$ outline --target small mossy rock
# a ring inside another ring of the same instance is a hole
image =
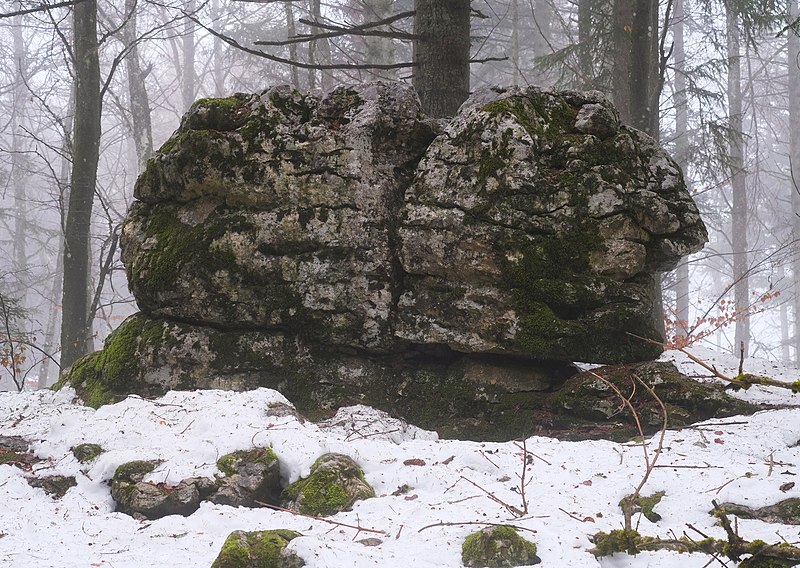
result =
[[[25,470],[29,470],[33,464],[39,461],[34,455],[28,452],[30,443],[22,437],[14,436],[0,436],[0,465],[12,465]]]
[[[724,503],[719,505],[718,510],[726,514],[730,514],[747,519],[758,519],[766,522],[793,525],[800,525],[800,498],[790,498],[778,502],[774,504],[758,508],[753,508],[743,505],[732,503]],[[714,514],[713,510],[710,514]]]
[[[302,535],[294,531],[282,529],[248,532],[242,531],[235,531],[228,536],[211,568],[300,568],[305,565],[304,560],[291,551],[285,549],[291,540]]]
[[[75,458],[81,463],[87,463],[92,461],[105,451],[99,444],[89,443],[83,443],[69,448]]]
[[[328,453],[317,459],[311,467],[309,476],[295,482],[284,489],[283,496],[283,505],[287,508],[305,514],[316,516],[332,515],[350,509],[357,500],[375,497],[374,489],[365,480],[362,470],[352,458],[342,454]]]
[[[273,504],[277,502],[281,492],[279,459],[271,448],[255,448],[255,449],[238,451],[222,456],[217,462],[217,466],[223,475],[217,482],[217,490],[208,498],[211,502],[224,505],[251,507],[258,506],[256,502]]]
[[[56,475],[54,476],[27,478],[28,483],[31,487],[40,488],[47,494],[56,499],[61,499],[67,492],[71,488],[77,485],[75,476],[66,476]]]
[[[638,380],[651,387],[667,408],[670,427],[679,427],[715,417],[723,417],[756,412],[758,407],[730,396],[714,384],[702,383],[685,376],[670,362],[647,362],[645,363],[602,367],[575,375],[567,380],[563,386],[549,396],[546,406],[554,413],[557,425],[570,430],[573,438],[599,437],[623,440],[639,435],[635,419],[621,401],[616,393],[599,375],[617,387],[625,395],[632,394],[631,402],[637,411],[641,425],[646,434],[658,431],[663,425],[663,416],[660,404]],[[571,420],[563,423],[563,417],[571,416]]]
[[[542,562],[536,554],[537,549],[535,544],[521,537],[514,528],[507,526],[491,526],[467,536],[462,546],[462,562],[464,566],[472,568],[502,568],[533,565]]]

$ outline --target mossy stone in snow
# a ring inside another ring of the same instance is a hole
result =
[[[304,561],[294,553],[286,550],[287,544],[293,539],[302,535],[294,531],[282,529],[250,532],[236,531],[228,536],[211,568],[299,568],[305,565]]]
[[[217,483],[218,488],[214,494],[210,496],[209,500],[215,503],[233,506],[245,506],[250,507],[257,506],[258,502],[276,504],[281,491],[280,480],[280,466],[277,456],[271,448],[255,448],[251,450],[242,450],[227,454],[218,459],[217,466],[222,473],[222,477],[218,478]]]
[[[469,535],[465,540],[462,546],[462,562],[466,567],[481,568],[503,568],[534,565],[542,562],[536,554],[537,549],[535,544],[521,537],[514,528],[507,526],[491,526]]]
[[[362,470],[354,460],[348,456],[329,452],[318,458],[312,466],[309,476],[294,483],[285,488],[283,493],[285,506],[300,513],[316,516],[332,515],[351,508],[355,501],[376,496],[374,490],[365,480]]]
[[[83,443],[72,447],[70,449],[75,458],[82,463],[87,463],[92,461],[97,457],[104,452],[103,448],[98,444],[90,443]]]

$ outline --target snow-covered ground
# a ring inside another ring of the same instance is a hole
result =
[[[508,523],[528,530],[521,533],[537,544],[543,567],[629,567],[705,566],[710,557],[662,552],[596,560],[590,553],[589,535],[622,527],[618,502],[638,484],[644,471],[641,446],[600,441],[568,442],[533,436],[525,444],[535,456],[527,472],[528,515],[518,519],[483,492],[490,492],[510,506],[521,508],[520,481],[523,454],[518,443],[480,443],[444,440],[366,407],[344,409],[327,423],[317,424],[269,415],[269,404],[286,400],[276,391],[264,389],[242,393],[215,391],[173,392],[153,402],[134,397],[96,411],[73,403],[71,392],[0,393],[0,436],[21,436],[33,442],[33,453],[43,460],[30,472],[0,464],[0,565],[17,568],[74,567],[144,568],[148,567],[209,568],[227,535],[234,530],[293,529],[305,535],[289,544],[311,567],[459,567],[463,537],[479,528],[474,522]],[[639,532],[652,536],[701,538],[686,523],[711,536],[726,537],[708,513],[712,500],[760,506],[800,494],[800,486],[783,493],[779,488],[800,474],[800,407],[710,421],[667,434],[663,454],[643,493],[667,492],[657,510],[664,518],[656,524],[639,518]],[[217,457],[235,450],[268,445],[275,448],[286,482],[302,477],[320,454],[333,451],[350,455],[361,465],[379,497],[357,503],[353,510],[332,519],[383,533],[360,531],[274,510],[234,508],[206,503],[188,518],[173,516],[143,523],[114,510],[108,482],[118,464],[141,458],[164,460],[148,480],[175,483],[189,476],[214,476]],[[742,537],[770,542],[800,542],[800,527],[739,520]],[[58,501],[27,485],[26,476],[76,475],[78,484]],[[787,391],[754,387],[740,396],[752,400],[800,406],[800,397]],[[797,379],[797,371],[752,359],[745,370],[791,381]],[[107,451],[88,465],[79,464],[69,447],[86,442],[99,444]],[[694,351],[723,371],[733,372],[739,362],[711,351]],[[673,353],[685,373],[703,373],[700,367]],[[369,547],[359,540],[378,537],[383,543]],[[404,484],[411,489],[393,496]]]

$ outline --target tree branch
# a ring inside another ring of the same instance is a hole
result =
[[[417,65],[411,62],[390,64],[314,64],[304,63],[269,54],[263,51],[249,48],[239,44],[236,40],[205,25],[196,18],[185,13],[185,16],[193,21],[199,26],[229,45],[249,54],[261,57],[276,62],[304,69],[338,69],[357,70],[412,68]]]
[[[7,18],[41,12],[64,7],[71,7],[86,0],[70,0],[51,4],[43,3],[35,7],[6,13],[0,13],[0,19]]]

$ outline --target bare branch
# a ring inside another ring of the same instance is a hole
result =
[[[0,19],[8,18],[18,16],[47,11],[54,9],[65,7],[71,7],[86,0],[71,0],[69,1],[60,2],[52,4],[43,3],[35,7],[6,13],[0,13]]]

